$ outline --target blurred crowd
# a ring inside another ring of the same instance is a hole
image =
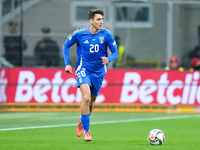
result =
[[[34,58],[36,66],[37,67],[57,67],[59,66],[60,52],[59,47],[56,41],[52,39],[50,35],[51,29],[51,28],[47,26],[41,28],[41,32],[43,36],[43,38],[37,42],[33,51],[34,51]],[[23,53],[27,48],[27,44],[25,40],[23,39],[18,30],[19,29],[18,24],[18,22],[14,21],[10,21],[8,24],[8,30],[9,34],[3,37],[3,44],[5,52],[4,58],[6,59],[7,63],[3,63],[6,64],[11,64],[17,67],[22,67],[22,61]]]
[[[171,70],[171,71],[175,70],[178,71],[184,71],[184,68],[180,66],[180,64],[177,57],[176,56],[172,56],[169,60],[169,66],[165,67],[166,72],[167,71]],[[190,69],[188,70],[193,71],[200,71],[200,59],[196,58],[193,58],[190,62]]]

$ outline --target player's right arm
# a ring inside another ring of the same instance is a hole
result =
[[[67,73],[74,74],[72,73],[72,69],[71,65],[67,65],[66,67],[65,65],[65,70]]]
[[[70,64],[69,55],[69,50],[72,45],[76,43],[77,43],[76,37],[72,35],[74,34],[73,33],[69,35],[66,41],[63,45],[63,53],[65,65],[65,70],[67,73],[71,73],[72,75],[72,68]]]

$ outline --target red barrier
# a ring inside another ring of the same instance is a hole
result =
[[[200,105],[200,72],[192,72],[186,71],[182,72],[174,71],[146,70],[136,70],[114,69],[112,70],[108,70],[108,74],[106,75],[96,103],[123,104],[155,104],[186,105]],[[81,103],[81,95],[79,90],[76,86],[76,78],[74,74],[72,75],[65,73],[63,69],[58,69],[28,68],[4,68],[0,70],[0,103],[48,103]]]

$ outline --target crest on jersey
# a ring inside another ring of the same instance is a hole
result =
[[[100,39],[100,43],[103,44],[104,42],[104,37],[103,36],[98,39]]]

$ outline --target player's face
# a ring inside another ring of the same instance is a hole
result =
[[[92,18],[90,22],[91,24],[96,30],[100,30],[102,28],[103,22],[103,16],[100,14],[95,14],[95,16],[93,20]]]

